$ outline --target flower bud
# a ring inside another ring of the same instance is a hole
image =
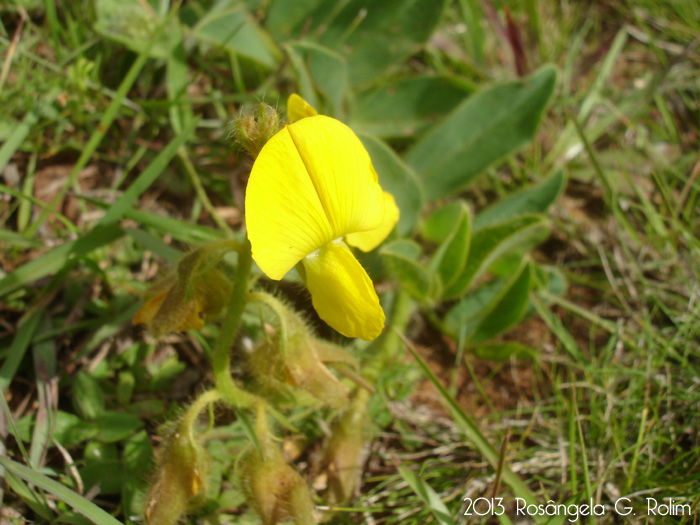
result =
[[[247,113],[243,114],[234,121],[233,133],[238,144],[252,156],[255,158],[269,139],[279,131],[280,127],[280,118],[276,109],[266,104],[261,102],[256,109]]]
[[[325,501],[330,505],[340,504],[350,499],[353,494],[356,484],[360,477],[365,457],[364,447],[366,440],[365,430],[368,426],[367,403],[369,394],[367,390],[359,389],[356,394],[349,409],[334,423],[323,463],[328,482],[328,489],[324,496]]]
[[[348,390],[327,367],[325,362],[336,363],[341,373],[365,386],[359,375],[357,361],[341,348],[317,339],[312,334],[310,329],[296,313],[275,299],[268,296],[267,300],[275,301],[277,314],[283,317],[280,331],[272,335],[271,339],[256,349],[250,359],[251,369],[264,395],[271,396],[286,392],[288,386],[301,389],[330,407],[343,408],[349,403]]]
[[[169,437],[161,448],[156,477],[150,488],[145,511],[146,520],[149,525],[171,525],[177,522],[193,500],[206,492],[206,483],[208,467],[208,459],[200,444],[189,438],[186,432],[179,429],[176,433]]]
[[[261,451],[253,450],[243,461],[241,467],[243,489],[248,501],[257,512],[265,525],[274,525],[290,518],[297,525],[310,525],[316,523],[313,514],[314,507],[306,483],[298,473],[284,461],[282,453],[269,431],[264,410],[259,411],[256,426],[256,433]]]

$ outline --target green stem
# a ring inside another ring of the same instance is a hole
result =
[[[280,331],[281,331],[279,339],[280,345],[280,351],[283,357],[286,355],[287,334],[288,334],[287,325],[287,312],[284,304],[273,296],[264,292],[252,292],[247,295],[247,302],[260,302],[268,306],[278,317],[280,324]]]
[[[405,333],[409,321],[414,311],[414,304],[411,298],[406,292],[399,290],[396,294],[394,301],[390,323],[385,329],[383,337],[373,358],[363,370],[363,375],[368,381],[374,382],[382,371],[393,361],[398,351],[401,347],[401,342],[396,332]]]
[[[213,371],[216,388],[220,393],[224,401],[235,408],[246,408],[252,406],[257,397],[237,387],[231,376],[230,365],[230,350],[234,343],[246,304],[246,296],[249,284],[249,277],[252,264],[252,259],[250,242],[246,239],[238,253],[238,262],[234,285],[226,316],[222,325],[220,334],[213,349]]]
[[[194,429],[194,425],[201,412],[211,404],[216,402],[222,398],[221,393],[217,390],[208,390],[200,395],[187,409],[181,423],[181,429],[187,432],[188,437],[191,442],[195,444]]]

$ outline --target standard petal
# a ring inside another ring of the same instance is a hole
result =
[[[246,225],[252,248],[253,259],[268,277],[279,280],[298,262],[310,253],[337,237],[330,226],[317,192],[289,132],[291,126],[287,126],[273,137],[264,147],[255,162],[247,185],[245,205],[246,211]]]
[[[385,317],[372,283],[366,272],[345,245],[332,242],[302,260],[306,271],[306,283],[312,297],[312,303],[321,318],[333,328],[347,337],[358,337],[365,340],[372,340],[380,334],[384,325]]]
[[[384,203],[383,192],[376,180],[376,173],[372,167],[369,155],[359,139],[350,128],[339,121],[322,115],[304,118],[287,127],[312,181],[334,233],[334,239],[344,236],[349,233],[371,230],[380,226],[384,213]]]
[[[315,108],[312,106],[304,99],[295,93],[292,93],[288,99],[287,104],[287,113],[289,121],[293,123],[304,118],[314,116],[318,114]]]
[[[378,227],[370,231],[351,233],[345,237],[347,243],[352,246],[356,247],[365,252],[369,252],[379,245],[390,233],[399,219],[399,210],[393,196],[387,192],[383,192],[384,204],[384,213],[382,221]]]

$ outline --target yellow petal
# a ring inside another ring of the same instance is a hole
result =
[[[304,118],[314,116],[318,114],[315,108],[312,106],[304,99],[295,93],[294,93],[288,98],[287,105],[287,112],[289,121],[293,123]]]
[[[383,195],[384,201],[384,213],[382,221],[377,228],[363,232],[350,233],[346,236],[346,240],[349,245],[356,247],[365,252],[369,252],[379,245],[390,233],[398,221],[399,215],[399,210],[392,195],[385,191]]]
[[[310,177],[334,233],[333,240],[350,233],[371,230],[378,227],[382,221],[384,213],[384,201],[383,192],[376,180],[376,173],[372,166],[369,155],[359,139],[350,128],[339,121],[325,116],[320,115],[305,118],[287,127]]]
[[[385,317],[371,280],[360,264],[345,245],[331,242],[303,260],[306,273],[307,286],[311,294],[313,305],[321,318],[333,328],[347,337],[358,337],[365,340],[371,340],[377,337],[383,329]]]
[[[260,153],[253,167],[247,186],[245,203],[246,211],[246,225],[254,259],[263,272],[271,278],[279,280],[298,262],[310,253],[339,236],[334,234],[327,218],[313,182],[289,132],[292,126],[287,126],[268,141]]]

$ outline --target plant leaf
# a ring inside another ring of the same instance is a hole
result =
[[[459,201],[460,213],[453,225],[452,231],[449,235],[433,255],[429,265],[430,271],[436,274],[442,284],[442,287],[447,288],[456,280],[463,271],[466,263],[469,250],[471,233],[471,220],[469,210],[466,203]]]
[[[271,40],[257,25],[246,9],[242,2],[231,9],[222,10],[212,9],[193,28],[192,35],[204,43],[219,47],[248,58],[272,70],[276,66],[281,57],[279,51]]]
[[[543,241],[549,234],[549,223],[540,215],[524,215],[481,230],[473,235],[470,246],[468,259],[464,270],[454,283],[444,293],[444,298],[457,298],[464,294],[472,282],[487,269],[489,265],[502,255],[510,251],[517,249],[529,248]]]
[[[93,503],[56,481],[49,478],[44,475],[21,464],[4,457],[0,457],[0,464],[10,472],[16,476],[30,483],[35,485],[52,494],[90,520],[101,525],[121,525],[119,521]]]
[[[289,54],[291,62],[299,77],[299,84],[301,96],[321,113],[338,118],[342,116],[342,102],[348,83],[347,61],[339,54],[318,44],[306,42],[293,42],[285,46]],[[318,92],[320,97],[315,96]]]
[[[553,175],[537,184],[529,187],[500,199],[479,213],[473,221],[473,230],[477,231],[485,227],[528,213],[544,213],[557,199],[563,191],[566,179],[560,168]]]
[[[399,465],[399,471],[401,475],[415,493],[423,502],[428,508],[435,518],[437,522],[442,525],[454,525],[454,521],[449,511],[445,505],[429,484],[418,475],[404,465]]]
[[[383,246],[380,251],[386,264],[389,269],[398,279],[400,284],[404,290],[417,299],[421,300],[425,300],[431,292],[431,279],[427,270],[417,262],[417,258],[421,250],[419,245],[413,241],[405,240],[398,240]]]
[[[397,138],[414,136],[433,124],[440,118],[448,114],[468,96],[471,90],[453,78],[442,76],[415,76],[397,81],[389,82],[359,94],[351,115],[351,126],[357,131],[374,135],[383,138]]]
[[[496,85],[471,96],[445,120],[435,127],[407,152],[404,160],[420,175],[426,190],[426,195],[429,201],[457,192],[493,163],[528,143],[534,136],[544,110],[553,92],[557,77],[555,67],[546,66],[528,78],[515,82]]]

